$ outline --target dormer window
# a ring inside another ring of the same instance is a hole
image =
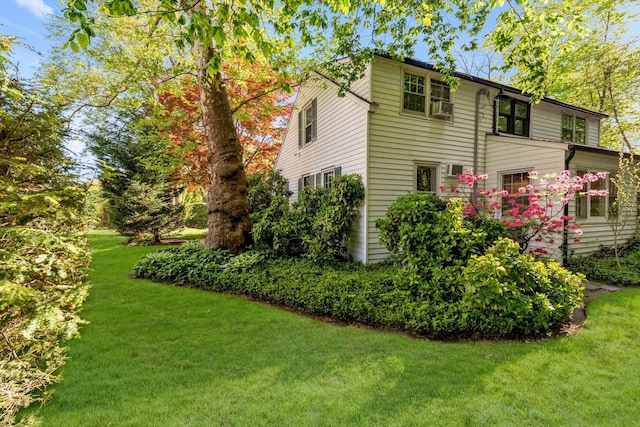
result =
[[[499,97],[497,100],[497,132],[506,133],[521,136],[529,136],[530,114],[530,107],[528,102],[522,101],[517,99],[506,97]]]
[[[576,117],[571,115],[563,114],[562,117],[562,141],[576,143],[581,144],[585,144],[586,140],[586,119],[584,118]]]

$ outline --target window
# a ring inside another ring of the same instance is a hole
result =
[[[584,219],[590,218],[605,217],[609,205],[616,199],[617,195],[614,186],[610,181],[610,176],[605,180],[601,179],[593,182],[585,183],[583,191],[588,192],[592,190],[606,190],[610,188],[612,189],[612,193],[605,196],[582,194],[576,195],[576,217]],[[588,172],[585,170],[578,170],[576,175],[581,176]]]
[[[431,80],[430,84],[431,86],[431,94],[430,101],[432,102],[443,101],[450,102],[451,98],[451,94],[449,85],[444,82],[436,80]]]
[[[497,117],[497,131],[522,136],[529,136],[530,111],[529,104],[530,103],[511,98],[501,97],[497,99]]]
[[[520,205],[521,207],[525,207],[529,206],[529,186],[530,184],[529,171],[518,172],[505,174],[502,175],[502,185],[501,189],[506,191],[511,195],[508,197],[503,197],[502,205],[504,210],[512,209],[516,205]],[[522,187],[527,191],[521,191]]]
[[[300,148],[314,141],[317,136],[317,99],[313,99],[310,103],[305,106],[298,114],[299,140],[299,146]]]
[[[312,186],[311,181],[311,175],[306,175],[302,177],[302,187],[310,187]]]
[[[409,73],[405,73],[404,76],[403,105],[403,110],[425,113],[426,109],[425,108],[426,95],[425,90],[425,77],[414,75]]]
[[[585,144],[586,132],[586,119],[565,114],[562,114],[562,141],[568,142],[572,142],[581,144]]]
[[[437,166],[433,165],[428,165],[416,164],[416,185],[415,189],[419,192],[428,192],[432,193],[436,192],[437,186]]]
[[[322,176],[324,188],[331,188],[333,179],[334,179],[335,175],[334,169],[329,171],[324,171]]]

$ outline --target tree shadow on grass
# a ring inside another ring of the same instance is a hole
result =
[[[586,425],[629,424],[640,415],[633,399],[639,394],[638,385],[625,379],[640,376],[638,325],[640,314],[620,319],[619,307],[640,313],[640,293],[633,291],[592,302],[586,327],[571,337],[535,342],[490,342],[444,343],[412,338],[401,334],[325,323],[237,297],[128,279],[127,273],[136,260],[128,249],[94,256],[100,271],[93,272],[93,295],[86,312],[89,322],[81,340],[73,342],[63,382],[56,387],[53,401],[40,412],[45,426],[138,426],[233,425],[321,426],[548,425]],[[115,270],[105,273],[104,265],[114,266]]]

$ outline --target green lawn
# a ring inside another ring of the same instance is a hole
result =
[[[130,279],[126,275],[139,257],[157,248],[120,246],[121,239],[108,232],[93,232],[90,237],[94,256],[91,275],[92,291],[82,316],[89,321],[80,340],[71,341],[68,361],[63,370],[63,381],[55,387],[53,400],[37,412],[44,426],[419,426],[530,425],[621,426],[638,425],[640,415],[640,289],[630,289],[595,300],[589,307],[586,327],[571,337],[533,343],[447,343],[419,340],[400,334],[325,323],[236,297]]]

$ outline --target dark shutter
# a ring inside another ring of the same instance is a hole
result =
[[[290,193],[289,186],[289,180],[286,180],[285,183],[285,198],[287,205],[289,202]]]
[[[302,148],[304,139],[303,138],[304,127],[303,118],[303,112],[299,112],[298,115],[298,137],[299,139],[298,144],[299,148]]]
[[[309,177],[309,181],[310,185],[309,184],[310,189],[313,189],[314,187],[314,176],[312,173]]]
[[[337,166],[336,168],[335,166],[334,173],[334,177],[336,178],[340,176],[341,176],[341,166]]]
[[[302,177],[298,179],[298,194],[300,194],[303,188],[303,179]]]
[[[322,175],[321,173],[317,173],[316,176],[316,186],[321,186],[322,184]]]
[[[312,125],[311,129],[312,133],[311,140],[315,140],[317,136],[317,100],[315,97],[312,101],[312,106],[311,104],[312,112]]]

